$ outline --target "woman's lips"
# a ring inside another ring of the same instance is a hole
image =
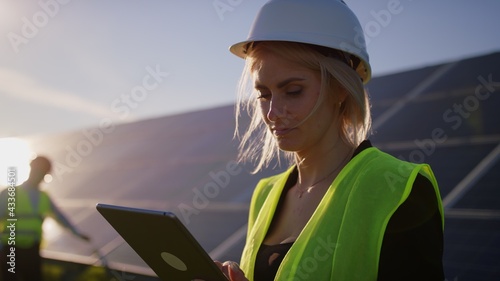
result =
[[[273,128],[271,129],[274,135],[280,137],[278,136],[283,136],[287,134],[292,130],[294,129],[292,128]]]

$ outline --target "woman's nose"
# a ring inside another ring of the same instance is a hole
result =
[[[269,121],[275,122],[280,119],[284,119],[285,116],[286,118],[286,112],[287,108],[285,103],[284,103],[278,99],[272,99],[269,105],[269,108],[267,113],[267,117]]]

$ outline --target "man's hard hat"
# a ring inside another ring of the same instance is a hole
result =
[[[364,34],[358,19],[346,4],[341,0],[270,0],[261,8],[254,21],[249,34],[247,40],[235,44],[230,47],[230,51],[241,58],[245,58],[247,49],[250,43],[261,41],[285,41],[312,44],[339,50],[357,57],[361,62],[355,69],[365,84],[371,79],[371,69],[365,43]]]

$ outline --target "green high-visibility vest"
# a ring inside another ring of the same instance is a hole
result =
[[[8,216],[7,219],[16,219],[11,221],[3,220],[1,228],[1,241],[6,246],[14,246],[23,248],[27,248],[33,246],[35,242],[40,242],[42,237],[42,226],[44,219],[49,213],[51,209],[49,196],[43,191],[39,191],[38,207],[34,209],[30,200],[29,193],[27,190],[17,187],[15,195],[15,208],[13,214],[15,216]],[[14,229],[16,230],[14,232],[10,231]]]
[[[416,177],[419,173],[427,178],[433,184],[444,228],[443,210],[437,183],[430,167],[425,164],[414,164],[399,160],[371,146],[354,157],[342,170],[330,186],[308,222],[284,258],[274,280],[299,280],[372,281],[377,279],[380,253],[386,227],[391,217],[400,205],[408,198]],[[294,167],[291,167],[287,172],[261,180],[254,191],[250,207],[247,238],[240,265],[249,280],[254,280],[254,268],[256,256],[269,228],[285,184]]]

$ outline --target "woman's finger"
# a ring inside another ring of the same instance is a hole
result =
[[[226,262],[228,263],[224,265],[227,267],[228,271],[228,275],[227,275],[231,281],[248,281],[248,280],[245,276],[243,271],[240,269],[239,265],[235,262]]]

